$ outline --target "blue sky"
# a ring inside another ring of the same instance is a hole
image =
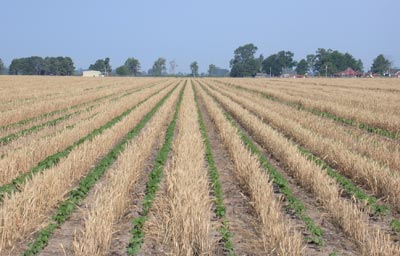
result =
[[[400,0],[339,0],[333,1],[297,0],[249,0],[245,1],[233,0],[205,0],[201,1],[165,0],[130,1],[126,0],[105,1],[101,0],[71,0],[67,1],[47,0],[15,0],[0,2],[1,31],[0,44],[0,56],[7,65],[15,58],[35,55],[42,56],[71,56],[77,68],[86,68],[98,58],[111,57],[111,67],[115,68],[123,63],[127,57],[136,57],[141,61],[143,71],[149,69],[156,58],[163,57],[169,61],[174,59],[178,65],[177,71],[188,72],[190,63],[195,60],[199,62],[200,72],[205,72],[211,63],[221,67],[228,68],[235,49],[245,43],[254,43],[259,49],[257,53],[267,56],[281,50],[289,50],[295,52],[295,59],[299,60],[319,48],[330,48],[350,53],[364,62],[365,69],[369,69],[373,59],[379,54],[383,54],[393,61],[396,66],[400,66]]]

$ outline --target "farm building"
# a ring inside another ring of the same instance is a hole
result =
[[[297,75],[295,71],[293,69],[289,68],[283,68],[282,71],[281,77],[284,78],[292,78],[296,76]]]
[[[362,73],[358,71],[354,71],[352,68],[348,67],[346,70],[336,73],[335,76],[340,77],[357,77],[362,75]]]
[[[255,78],[264,78],[269,76],[265,73],[256,73]]]
[[[392,68],[390,69],[389,69],[387,73],[386,72],[385,76],[393,77],[395,77],[399,78],[400,76],[400,69],[396,68]]]
[[[103,74],[99,71],[90,70],[86,71],[83,71],[83,77],[102,77],[105,75],[101,75]]]

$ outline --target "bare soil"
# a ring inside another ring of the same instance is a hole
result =
[[[39,256],[62,255],[73,255],[73,241],[76,233],[83,229],[84,221],[83,210],[87,209],[94,200],[95,193],[94,192],[102,187],[107,181],[108,176],[105,174],[100,179],[84,201],[72,215],[60,228],[55,231],[50,240],[48,245],[40,252]],[[141,199],[143,196],[149,172],[151,169],[155,159],[161,143],[159,138],[156,144],[152,149],[152,153],[145,165],[145,167],[136,185],[132,194],[132,204],[129,211],[121,218],[116,227],[116,231],[113,237],[111,245],[110,255],[126,255],[126,249],[131,236],[130,231],[132,227],[131,221],[134,216],[134,213],[140,209],[138,206],[142,200]]]
[[[127,255],[127,248],[130,240],[132,236],[130,232],[133,227],[132,220],[140,216],[140,213],[142,209],[142,204],[143,198],[145,194],[146,184],[147,183],[149,174],[153,167],[155,160],[164,140],[164,136],[160,136],[157,140],[156,146],[152,149],[151,157],[148,159],[143,172],[135,186],[134,190],[132,194],[130,205],[124,216],[119,220],[116,226],[116,230],[113,235],[109,255],[117,256],[118,255]]]
[[[219,173],[219,179],[221,183],[224,197],[224,203],[226,207],[226,215],[229,224],[229,228],[233,235],[232,239],[236,255],[260,255],[264,254],[263,249],[262,242],[259,231],[257,229],[259,222],[252,206],[249,198],[240,187],[234,173],[234,164],[231,159],[227,150],[220,139],[216,128],[205,108],[203,101],[199,98],[200,107],[203,117],[215,162],[217,168]]]
[[[312,243],[308,243],[305,249],[304,255],[327,255],[330,253],[336,252],[340,255],[357,255],[357,245],[347,237],[329,216],[327,212],[320,205],[312,194],[300,186],[296,180],[289,176],[283,165],[272,154],[261,147],[255,140],[241,125],[237,123],[241,130],[246,134],[253,139],[253,141],[258,147],[264,155],[280,174],[284,176],[288,182],[289,188],[293,191],[293,195],[303,202],[307,210],[306,214],[318,225],[322,228],[324,233],[323,238],[325,245],[322,247]],[[283,212],[286,216],[297,228],[301,232],[306,236],[309,235],[304,222],[300,220],[292,213],[288,211]],[[283,197],[283,205],[285,209],[288,203],[284,199],[284,195],[280,193],[276,187],[275,192],[277,200],[281,200]]]

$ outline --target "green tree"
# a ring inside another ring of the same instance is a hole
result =
[[[123,66],[118,67],[116,70],[117,75],[122,76],[127,76],[129,75],[129,71],[125,65],[121,65]]]
[[[129,75],[136,76],[140,73],[140,70],[141,66],[139,60],[138,60],[134,58],[129,58],[125,61],[124,66],[126,67],[126,71],[127,69]]]
[[[308,71],[308,64],[306,60],[305,59],[301,59],[303,60],[300,60],[296,67],[296,72],[301,75],[305,75]]]
[[[311,69],[315,72],[319,72],[320,75],[324,75],[326,74],[329,76],[346,69],[349,67],[357,71],[363,71],[363,65],[361,60],[356,60],[351,54],[347,53],[342,53],[336,50],[329,49],[327,50],[323,48],[318,48],[315,55],[311,55],[307,56],[307,60],[309,63]]]
[[[251,44],[247,44],[242,46],[241,46],[234,51],[234,57],[230,62],[231,71],[230,75],[233,77],[242,77],[255,76],[255,75],[259,69],[259,60],[255,59],[255,57],[254,56],[258,49],[255,45]]]
[[[154,62],[153,66],[151,70],[151,74],[155,76],[161,76],[165,74],[166,72],[166,59],[162,58],[159,58]],[[149,72],[150,74],[150,69]]]
[[[90,65],[89,68],[89,70],[94,70],[102,72],[106,75],[110,74],[112,70],[110,64],[110,57],[109,59],[108,57],[103,60],[104,59],[97,59],[95,63]]]
[[[216,66],[214,64],[210,64],[208,70],[208,75],[210,76],[214,76],[216,70]]]
[[[364,67],[363,63],[361,59],[360,58],[357,62],[357,66],[359,70],[359,71],[363,72],[364,71]]]
[[[221,68],[218,67],[213,64],[210,64],[209,67],[208,71],[208,75],[214,77],[221,77],[228,76],[229,74],[229,70]]]
[[[310,71],[314,74],[316,72],[315,68],[316,56],[314,54],[310,54],[306,56],[307,65]]]
[[[265,59],[263,55],[264,54],[260,54],[259,58],[257,59],[258,63],[258,72],[262,72],[263,71],[262,64]]]
[[[17,75],[21,74],[22,71],[20,70],[22,69],[21,64],[21,59],[13,59],[9,67],[9,74],[12,75]]]
[[[378,73],[382,75],[386,72],[391,68],[392,63],[381,54],[380,53],[373,61],[373,63],[371,67],[371,72],[376,73]]]
[[[36,56],[32,56],[32,57],[13,59],[10,65],[9,74],[18,75],[55,75],[64,76],[73,75],[75,69],[73,61],[70,57],[61,57],[63,56],[55,57],[48,57],[44,58]]]
[[[195,61],[190,64],[190,68],[192,73],[191,73],[193,77],[199,76],[198,75],[198,68],[199,70],[198,63]]]
[[[73,74],[75,69],[72,59],[69,57],[63,57],[59,56],[61,57],[46,57],[44,60],[44,66],[45,74],[47,75],[51,75],[68,76]]]
[[[45,73],[45,64],[44,59],[38,56],[32,56],[32,57],[13,59],[13,60],[10,66],[9,73],[10,74],[20,75],[18,74],[26,75],[44,75]]]
[[[296,63],[293,59],[294,54],[292,52],[288,51],[281,51],[279,52],[271,55],[263,61],[263,68],[264,72],[269,73],[274,76],[279,76],[282,74],[282,70],[285,68],[290,68],[290,69],[297,65],[296,64]]]
[[[104,61],[105,67],[105,74],[106,76],[110,74],[111,74],[112,70],[110,63],[110,58],[106,57]]]
[[[0,74],[3,74],[3,72],[5,68],[4,64],[1,58],[0,59]]]
[[[24,66],[24,71],[23,71],[25,75],[44,75],[45,73],[45,64],[43,58],[38,56],[31,56],[33,57],[24,58],[25,65]]]

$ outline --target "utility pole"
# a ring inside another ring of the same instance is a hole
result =
[[[326,71],[325,69],[326,73],[326,78],[327,76],[327,72],[328,66],[326,64],[325,67]]]
[[[272,67],[270,65],[270,79],[272,76]]]
[[[171,60],[169,64],[170,64],[170,74],[175,75],[175,70],[178,65],[176,64],[175,60]]]

